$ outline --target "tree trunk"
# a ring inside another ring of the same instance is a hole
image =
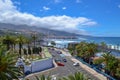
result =
[[[21,59],[21,53],[22,45],[23,44],[19,43],[19,53]]]

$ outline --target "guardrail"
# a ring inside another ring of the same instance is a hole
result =
[[[116,80],[116,79],[109,75],[101,71],[94,66],[93,66],[89,64],[84,61],[82,61],[84,60],[79,57],[74,57],[80,61],[84,64],[90,67],[99,73],[107,77],[108,79],[109,80]]]

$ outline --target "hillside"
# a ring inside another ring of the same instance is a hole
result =
[[[0,31],[1,29],[0,34],[8,33],[6,32],[15,33],[20,33],[28,35],[35,32],[38,33],[48,36],[48,35],[51,36],[67,36],[67,37],[71,36],[75,37],[78,36],[82,36],[82,37],[85,35],[80,35],[73,33],[69,33],[64,31],[60,31],[54,30],[43,28],[33,26],[21,25],[17,25],[2,23],[0,23]]]

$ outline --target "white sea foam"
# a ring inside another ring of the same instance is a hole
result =
[[[75,41],[71,41],[65,40],[62,40],[58,41],[54,41],[57,43],[64,43],[62,44],[66,43],[77,42]]]
[[[120,50],[120,46],[115,45],[111,44],[107,44],[108,48],[113,49]]]

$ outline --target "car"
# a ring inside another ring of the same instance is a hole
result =
[[[75,66],[79,66],[79,64],[80,63],[76,62],[72,65]]]
[[[59,59],[55,59],[55,62],[61,62],[61,60]]]
[[[54,57],[56,56],[52,54],[53,58]]]
[[[65,62],[67,62],[67,60],[65,59],[62,60]]]
[[[64,66],[64,64],[60,62],[57,62],[57,65],[60,66]]]

